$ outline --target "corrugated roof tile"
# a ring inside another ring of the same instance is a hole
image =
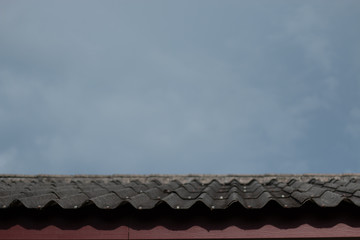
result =
[[[10,208],[22,205],[28,208],[42,208],[57,205],[64,209],[74,209],[81,208],[91,203],[101,209],[113,209],[128,203],[136,209],[151,209],[164,202],[174,209],[189,209],[197,203],[201,203],[211,209],[227,209],[233,204],[237,204],[249,209],[261,209],[271,202],[276,202],[284,208],[295,208],[300,207],[310,200],[320,207],[335,207],[344,201],[358,207],[360,206],[360,175],[324,175],[314,176],[292,175],[287,177],[274,175],[270,177],[266,175],[254,176],[218,175],[210,176],[202,175],[176,176],[169,175],[131,176],[53,176],[6,176],[0,177],[0,208]]]
[[[134,189],[126,187],[127,188],[119,189],[114,189],[111,191],[115,193],[122,199],[129,199],[131,197],[135,196],[137,193]]]
[[[47,205],[52,201],[57,200],[58,198],[55,194],[51,193],[47,193],[49,194],[44,194],[36,196],[27,197],[23,197],[16,200],[18,200],[27,208],[42,208]]]
[[[175,193],[173,192],[168,195],[169,196],[164,197],[161,201],[167,203],[171,208],[175,209],[179,209],[179,208],[183,209],[187,209],[191,207],[196,201],[196,200],[200,201],[200,199],[199,198],[185,201]]]
[[[75,209],[79,208],[84,205],[85,202],[89,200],[88,196],[83,193],[78,193],[80,194],[75,194],[64,197],[57,200],[56,201],[59,206],[65,209]]]
[[[144,193],[140,193],[130,198],[128,201],[134,208],[150,209],[155,207],[155,206],[158,202],[158,200],[151,199],[148,195]]]
[[[112,192],[106,194],[91,198],[89,201],[93,202],[98,208],[103,209],[113,209],[119,206],[122,200],[114,193]]]
[[[329,191],[325,191],[320,197],[316,197],[312,199],[320,206],[323,207],[335,207],[345,198],[340,195],[336,193]]]

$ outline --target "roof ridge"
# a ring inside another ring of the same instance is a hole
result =
[[[78,177],[156,177],[183,176],[195,177],[210,176],[224,176],[233,177],[231,176],[238,177],[260,177],[283,176],[293,176],[297,177],[302,176],[360,176],[360,173],[316,173],[291,174],[285,173],[267,173],[263,174],[0,174],[0,177],[71,177],[69,176]]]
[[[71,179],[80,179],[84,180],[85,179],[92,180],[101,179],[105,181],[114,180],[119,180],[125,183],[137,180],[146,183],[156,179],[166,182],[170,182],[174,180],[177,180],[181,182],[189,182],[193,180],[197,180],[203,183],[210,182],[213,180],[217,180],[221,183],[227,183],[233,180],[237,180],[241,183],[247,184],[256,179],[260,183],[267,183],[274,179],[280,181],[287,182],[293,179],[304,181],[309,181],[313,179],[317,179],[323,182],[333,179],[343,179],[360,178],[360,173],[325,174],[317,174],[307,173],[305,174],[142,174],[115,174],[105,175],[87,174],[63,175],[41,174],[34,175],[12,174],[6,174],[0,175],[0,179],[8,178],[16,180],[32,178],[33,179],[41,179],[45,178],[62,179],[66,180]]]

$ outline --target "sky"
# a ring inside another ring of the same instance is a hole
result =
[[[360,0],[312,0],[294,1],[284,0],[214,1],[208,0],[154,1],[16,1],[0,0],[0,174],[180,174],[355,173],[360,171]]]

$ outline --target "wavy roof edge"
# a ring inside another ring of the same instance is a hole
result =
[[[351,179],[360,179],[360,173],[352,173],[350,174],[248,174],[250,175],[244,174],[149,174],[145,175],[127,174],[97,175],[51,175],[45,174],[31,175],[9,174],[4,174],[0,175],[0,179],[17,180],[32,178],[47,180],[56,179],[61,179],[64,181],[72,181],[80,180],[84,182],[89,181],[100,180],[105,182],[109,181],[118,180],[124,183],[128,183],[135,180],[146,183],[156,180],[166,183],[176,180],[184,183],[196,180],[203,183],[207,183],[216,180],[222,183],[226,183],[235,180],[245,184],[255,180],[261,183],[266,183],[275,179],[282,182],[287,182],[293,179],[303,181],[303,182],[315,179],[325,182],[334,179],[350,180]]]

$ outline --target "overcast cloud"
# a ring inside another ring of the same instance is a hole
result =
[[[133,174],[170,173],[236,173],[243,174],[266,173],[339,173],[360,171],[360,9],[360,0],[252,1],[19,1],[2,1],[0,3],[0,169],[2,173],[95,174],[129,173]]]

